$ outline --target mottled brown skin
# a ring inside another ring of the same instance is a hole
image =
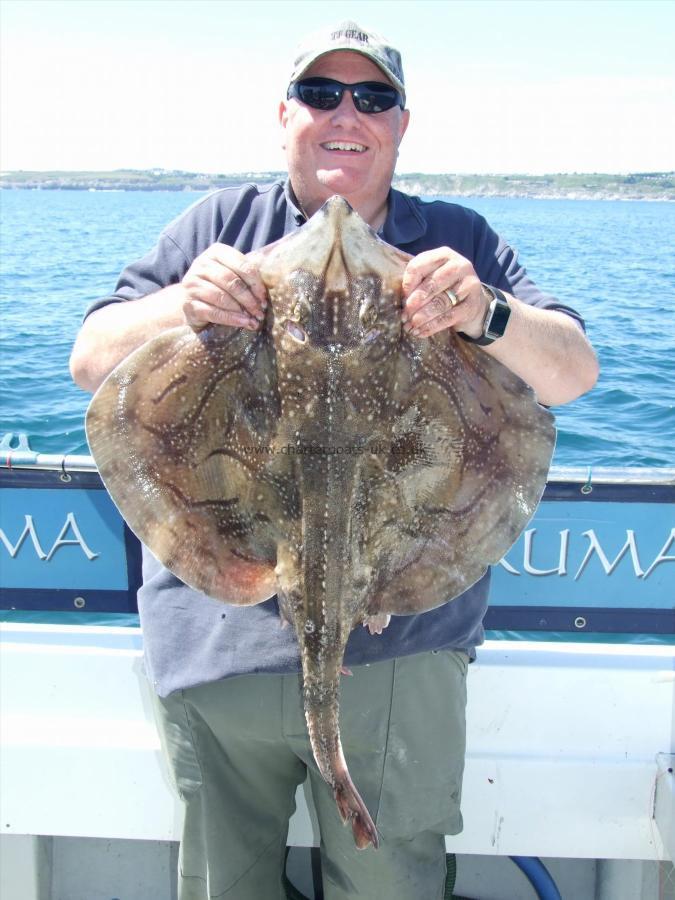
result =
[[[401,330],[401,280],[408,256],[381,241],[343,199],[334,196],[301,230],[254,254],[271,300],[267,320],[261,333],[213,325],[196,332],[187,327],[170,330],[133,353],[109,376],[92,401],[87,417],[88,440],[105,484],[132,530],[172,572],[195,589],[232,604],[256,604],[278,593],[281,614],[297,632],[302,662],[306,718],[316,763],[333,791],[343,820],[350,820],[358,847],[379,844],[376,828],[348,773],[339,738],[339,679],[345,646],[352,628],[362,623],[381,629],[387,614],[412,614],[429,610],[460,594],[505,554],[532,516],[544,487],[554,443],[553,416],[536,403],[531,389],[501,364],[447,330],[427,339],[411,339]]]

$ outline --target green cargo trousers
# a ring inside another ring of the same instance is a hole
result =
[[[179,900],[284,900],[282,876],[289,819],[295,809],[295,790],[309,775],[320,831],[324,900],[355,898],[398,900],[442,900],[445,877],[445,835],[461,832],[460,796],[464,759],[467,655],[460,651],[436,651],[354,668],[353,675],[341,678],[341,738],[350,773],[379,830],[380,849],[356,850],[350,828],[342,824],[330,789],[322,779],[314,762],[304,719],[300,678],[296,675],[246,675],[179,691],[156,703],[161,740],[173,783],[186,808],[179,862]]]

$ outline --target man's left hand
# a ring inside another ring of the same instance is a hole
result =
[[[487,310],[488,302],[472,263],[449,247],[441,247],[420,253],[409,262],[403,276],[402,286],[405,299],[403,311],[404,330],[416,337],[426,337],[450,327],[474,338],[480,335]],[[451,291],[456,299],[455,303],[445,291]]]

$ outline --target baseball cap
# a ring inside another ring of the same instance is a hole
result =
[[[405,90],[401,56],[398,50],[392,47],[386,38],[363,28],[353,21],[344,21],[336,27],[317,32],[307,37],[297,49],[290,81],[297,81],[317,59],[325,54],[339,50],[348,50],[360,53],[368,58],[379,67],[401,94],[405,104]]]

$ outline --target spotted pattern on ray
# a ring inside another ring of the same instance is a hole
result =
[[[260,333],[219,326],[170,329],[132,354],[109,377],[93,399],[87,417],[88,440],[106,486],[133,531],[172,572],[195,589],[232,604],[257,604],[277,593],[281,615],[296,630],[302,663],[306,720],[317,765],[333,791],[342,818],[351,822],[357,847],[379,843],[376,828],[349,775],[340,744],[338,722],[340,668],[349,631],[364,622],[375,632],[386,626],[389,614],[416,614],[450,601],[472,584],[507,551],[532,516],[545,484],[555,437],[552,415],[536,403],[531,389],[489,355],[447,330],[426,339],[413,339],[401,330],[402,276],[409,256],[381,241],[342,198],[334,197],[299,231],[251,255],[268,290],[270,305]]]

